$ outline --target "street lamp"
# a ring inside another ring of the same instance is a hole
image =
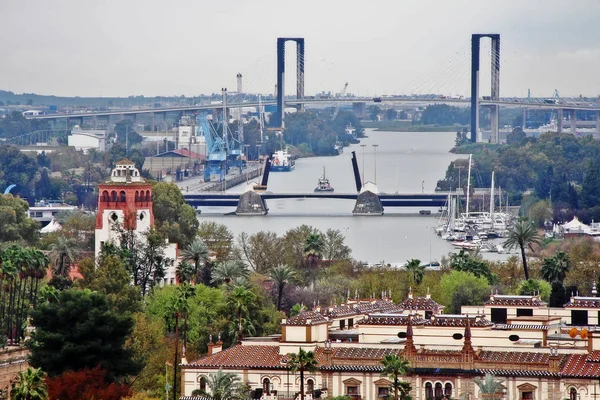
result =
[[[374,158],[374,183],[376,186],[377,182],[377,150],[378,144],[373,144],[372,147],[373,145],[375,155]]]
[[[422,195],[424,192],[424,185],[425,181],[423,179],[422,184]]]
[[[364,171],[365,166],[364,162],[365,158],[365,150],[366,144],[360,144],[360,145],[362,149],[362,183],[364,186],[365,180],[365,169]]]

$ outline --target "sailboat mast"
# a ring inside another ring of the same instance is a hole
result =
[[[466,201],[466,212],[467,218],[469,214],[470,196],[471,172],[472,158],[472,154],[470,154],[469,157],[468,176],[467,188]]]
[[[493,219],[494,211],[494,176],[495,172],[493,170],[492,173],[491,185],[490,202],[490,215]]]

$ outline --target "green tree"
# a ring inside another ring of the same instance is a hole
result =
[[[245,259],[254,271],[260,273],[265,273],[283,262],[286,246],[284,246],[283,240],[273,232],[261,231],[252,235],[241,233],[238,238],[238,242]]]
[[[10,192],[21,197],[31,197],[36,179],[35,178],[38,171],[36,159],[21,152],[16,146],[0,145],[0,194],[10,185],[13,184],[17,186]],[[0,125],[7,120],[5,119],[0,119]],[[0,137],[3,135],[0,132]]]
[[[494,279],[493,275],[487,263],[479,258],[474,257],[463,249],[461,249],[459,253],[453,253],[450,257],[450,267],[454,270],[468,272],[473,274],[478,277],[485,277],[489,283],[492,283]]]
[[[381,109],[377,106],[373,105],[368,107],[368,111],[370,119],[374,122],[375,121],[376,121],[381,111]]]
[[[51,244],[49,250],[49,256],[55,268],[53,273],[63,277],[68,277],[71,268],[71,264],[74,263],[78,254],[77,243],[72,239],[65,236],[59,236],[54,243]]]
[[[551,283],[551,291],[549,299],[549,307],[563,307],[568,301],[564,285],[561,281],[556,281],[556,280]]]
[[[283,295],[284,289],[287,284],[297,282],[297,275],[296,271],[292,268],[286,265],[282,265],[275,267],[270,270],[269,275],[269,279],[276,284],[277,288],[277,310],[281,310],[281,306]]]
[[[551,291],[551,287],[549,283],[542,280],[531,279],[527,280],[522,280],[516,292],[520,295],[527,295],[531,296],[539,294],[540,298],[544,301],[548,302],[550,297]]]
[[[219,263],[215,266],[212,271],[212,276],[211,283],[216,284],[222,284],[220,283],[230,284],[240,278],[245,279],[249,276],[249,271],[246,266],[242,261],[236,260],[237,261],[231,260]]]
[[[321,235],[317,233],[313,233],[308,236],[305,243],[304,250],[304,255],[308,263],[311,268],[310,274],[313,285],[316,280],[317,268],[323,257],[323,253],[325,245],[323,239]]]
[[[588,163],[586,172],[584,176],[581,195],[581,199],[583,206],[590,208],[599,204],[600,204],[600,173],[595,159],[591,159]]]
[[[207,385],[210,389],[210,395],[212,400],[233,400],[240,399],[241,380],[237,374],[229,372],[224,372],[221,368],[215,373],[208,374]]]
[[[153,185],[153,210],[155,218],[156,228],[168,237],[169,241],[174,243],[178,243],[180,248],[184,248],[192,241],[196,238],[199,224],[195,210],[184,201],[181,191],[175,184],[162,182]]]
[[[118,314],[110,310],[105,295],[85,290],[68,289],[58,293],[56,301],[41,304],[31,312],[33,325],[36,329],[32,334],[32,340],[27,342],[31,352],[30,361],[31,365],[44,369],[52,378],[68,370],[77,370],[99,366],[108,371],[113,379],[133,374],[139,372],[139,366],[132,359],[132,352],[124,347],[125,341],[131,331],[133,323],[131,316]]]
[[[521,127],[515,127],[507,136],[507,144],[517,144],[521,142],[522,140],[526,139],[526,135]]]
[[[181,261],[176,268],[176,278],[178,283],[191,282],[194,277],[194,266],[186,261]]]
[[[326,230],[325,234],[323,236],[323,257],[330,262],[338,260],[342,260],[346,259],[350,257],[351,251],[349,247],[343,244],[345,239],[340,230],[330,228]]]
[[[527,264],[527,260],[525,250],[528,246],[533,251],[533,245],[541,243],[541,238],[537,231],[537,230],[533,223],[521,220],[515,224],[513,228],[509,230],[507,238],[503,245],[507,248],[511,249],[516,247],[520,248],[525,278],[527,281],[529,278],[529,272]]]
[[[398,399],[404,400],[406,395],[410,393],[403,393],[400,398],[401,389],[399,377],[405,375],[410,369],[410,365],[408,361],[401,357],[396,354],[387,354],[380,363],[384,366],[383,367],[382,375],[387,376],[393,379],[392,387],[394,394],[394,400],[400,400]]]
[[[485,398],[494,399],[499,399],[503,396],[502,393],[503,392],[502,387],[503,380],[498,379],[492,374],[486,374],[484,379],[478,378],[473,378],[473,382],[477,385],[481,394],[489,395]],[[499,396],[497,397],[493,395]]]
[[[488,297],[490,292],[490,288],[489,283],[485,277],[478,277],[469,272],[452,270],[449,274],[444,274],[440,281],[439,288],[439,292],[437,296],[439,302],[447,307],[446,312],[451,313],[460,313],[462,305],[482,305]]]
[[[81,282],[81,286],[106,295],[107,302],[111,310],[119,314],[139,312],[141,309],[141,300],[140,291],[131,284],[131,277],[126,268],[121,258],[115,255],[100,256],[100,263],[92,276],[83,276],[86,278]]]
[[[47,400],[48,398],[47,386],[44,379],[46,374],[39,368],[32,368],[30,367],[25,370],[18,373],[13,387],[10,392],[11,398],[14,400]]]
[[[407,261],[405,267],[408,273],[411,274],[416,284],[420,285],[423,279],[425,272],[425,267],[421,265],[421,261],[417,259],[412,259]]]
[[[200,281],[204,282],[206,284],[210,283],[210,272],[209,274],[210,266],[208,261],[209,255],[209,250],[204,241],[199,238],[195,238],[182,252],[182,257],[185,261],[194,262],[193,282],[196,283]],[[203,279],[199,279],[201,270],[200,269],[200,264],[204,265]]]
[[[241,286],[237,286],[232,289],[229,295],[227,300],[229,304],[233,309],[238,319],[238,326],[237,339],[241,341],[243,337],[244,333],[244,326],[243,321],[244,315],[248,316],[249,312],[249,308],[252,303],[256,300],[255,294],[250,290],[245,287]]]
[[[233,233],[223,224],[219,224],[213,221],[205,221],[200,224],[198,231],[198,237],[203,240],[206,245],[213,251],[216,253],[216,261],[223,261],[229,258],[231,252],[233,247]]]
[[[300,348],[297,354],[293,353],[289,355],[288,365],[290,372],[294,373],[299,372],[300,374],[300,399],[304,400],[305,396],[304,385],[304,373],[307,372],[313,373],[317,371],[317,362],[314,356],[314,353],[310,351],[306,351]]]
[[[36,221],[29,218],[28,213],[29,206],[27,202],[21,199],[13,197],[11,194],[6,195],[0,194],[0,227],[0,242],[25,242],[31,244],[36,244],[39,238],[39,234],[40,224]],[[2,160],[1,151],[0,153],[0,160]]]
[[[569,256],[563,251],[558,251],[553,257],[549,257],[544,259],[542,266],[541,272],[543,279],[550,283],[556,280],[562,283],[564,282],[567,273],[570,269],[571,265]]]

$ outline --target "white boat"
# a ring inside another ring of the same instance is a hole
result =
[[[295,161],[291,157],[287,149],[283,150],[276,151],[273,155],[272,160],[270,172],[287,172],[292,171],[295,167]]]
[[[330,185],[330,181],[329,180],[326,176],[325,169],[325,167],[323,167],[323,173],[322,177],[319,178],[318,185],[315,189],[314,192],[333,192],[334,188]]]

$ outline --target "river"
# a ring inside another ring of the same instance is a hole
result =
[[[213,221],[224,224],[237,236],[240,232],[255,233],[263,230],[283,234],[288,230],[303,224],[311,225],[321,230],[338,229],[346,236],[346,244],[352,249],[353,258],[372,264],[383,263],[399,265],[412,258],[418,258],[424,263],[437,260],[455,250],[449,243],[437,237],[433,231],[439,219],[438,209],[431,209],[431,216],[419,215],[419,208],[386,208],[384,216],[352,216],[353,200],[307,199],[268,200],[269,213],[265,216],[248,216],[222,215],[235,210],[228,208],[203,208],[200,221]],[[454,144],[455,132],[398,132],[376,131],[366,129],[367,138],[361,139],[364,148],[358,144],[345,148],[341,155],[333,157],[316,157],[297,160],[295,171],[270,173],[267,190],[275,192],[313,192],[325,166],[327,176],[337,192],[356,192],[351,163],[351,151],[356,151],[361,175],[363,170],[363,157],[365,181],[375,181],[375,165],[376,169],[376,182],[380,192],[395,193],[408,193],[433,192],[438,179],[443,178],[450,161],[462,156],[449,153]],[[507,256],[486,254],[486,258],[501,259]],[[233,192],[241,192],[243,187],[239,186],[229,190]]]

